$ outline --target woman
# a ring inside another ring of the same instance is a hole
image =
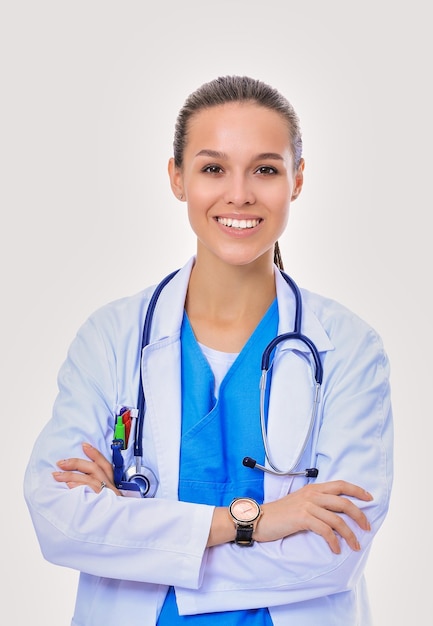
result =
[[[197,237],[197,253],[161,290],[154,311],[148,345],[140,349],[144,320],[154,288],[110,304],[93,314],[79,331],[59,375],[59,392],[51,419],[37,441],[26,473],[25,494],[44,556],[50,561],[81,571],[73,626],[208,624],[296,625],[367,625],[371,623],[363,572],[373,538],[388,510],[392,476],[392,423],[387,358],[376,332],[338,303],[302,290],[302,337],[283,341],[270,349],[269,375],[262,394],[259,389],[263,352],[273,337],[293,331],[298,306],[293,288],[274,263],[281,265],[277,243],[287,224],[291,203],[302,191],[304,166],[299,120],[288,101],[270,86],[247,77],[228,76],[203,85],[188,98],[176,121],[174,156],[169,162],[169,178],[174,195],[187,204],[190,225]],[[132,466],[132,474],[149,471],[154,498],[132,497],[124,470]],[[138,388],[143,385],[145,401],[141,460],[134,466],[134,435]],[[275,474],[244,466],[241,459],[250,454]],[[323,381],[317,406],[315,396],[323,365]],[[266,433],[262,438],[261,415]]]

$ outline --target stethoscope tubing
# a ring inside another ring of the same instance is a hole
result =
[[[317,414],[318,406],[320,399],[320,389],[321,385],[316,378],[313,402],[308,429],[298,458],[290,468],[284,470],[280,469],[274,461],[271,454],[267,432],[265,404],[265,395],[267,383],[267,371],[263,370],[260,382],[260,421],[261,431],[265,454],[265,457],[270,467],[268,468],[259,464],[253,459],[246,457],[243,462],[244,466],[252,467],[271,474],[281,476],[299,476],[316,477],[319,471],[315,468],[310,468],[303,471],[294,471],[298,464],[298,460],[302,455],[310,438]]]
[[[316,477],[318,472],[317,468],[312,468],[299,472],[294,471],[299,460],[288,470],[280,470],[272,459],[267,436],[265,401],[265,395],[267,375],[271,365],[271,357],[276,346],[283,342],[297,340],[306,345],[314,361],[315,390],[309,428],[302,450],[304,450],[312,431],[315,420],[320,399],[320,389],[323,378],[323,367],[319,353],[314,343],[301,332],[302,316],[302,298],[299,288],[293,279],[284,272],[280,270],[283,277],[291,288],[295,298],[295,318],[293,331],[279,335],[272,340],[264,350],[261,363],[262,373],[260,381],[260,421],[265,454],[269,467],[262,466],[248,456],[244,458],[243,464],[248,467],[256,468],[275,475],[284,476],[295,476],[302,475],[310,477]],[[140,356],[140,379],[137,403],[138,415],[135,426],[134,443],[134,453],[137,474],[142,468],[144,415],[145,411],[145,401],[142,376],[141,360],[143,349],[149,344],[153,318],[158,299],[163,289],[180,270],[177,269],[165,277],[156,287],[149,302],[143,326]]]
[[[145,407],[145,399],[144,395],[142,374],[141,361],[143,349],[149,344],[152,324],[155,308],[160,295],[163,289],[178,272],[179,268],[165,277],[156,287],[149,302],[143,326],[141,348],[139,358],[140,379],[139,384],[138,398],[137,403],[138,415],[136,423],[134,443],[134,456],[136,460],[137,470],[141,465],[141,461],[143,454],[143,434]]]

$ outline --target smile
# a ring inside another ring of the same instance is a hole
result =
[[[255,227],[263,220],[259,219],[235,219],[219,217],[218,216],[217,220],[221,225],[232,228],[243,229],[250,229]]]

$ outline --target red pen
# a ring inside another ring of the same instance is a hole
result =
[[[131,424],[131,411],[132,410],[128,409],[122,413],[122,421],[125,427],[125,449],[128,445],[129,437],[130,436]]]

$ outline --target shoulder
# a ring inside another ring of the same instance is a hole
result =
[[[148,304],[155,286],[149,286],[138,293],[120,298],[107,303],[93,311],[79,328],[71,347],[87,350],[92,350],[99,344],[111,353],[112,350],[117,351],[119,344],[126,344],[130,342],[136,345],[140,337]]]
[[[313,292],[305,289],[301,289],[302,296],[304,307],[309,309],[317,319],[325,331],[335,348],[348,351],[356,351],[356,349],[366,349],[369,345],[374,352],[384,355],[384,351],[382,339],[378,332],[366,321],[353,311],[339,301]]]
[[[138,324],[141,333],[149,304],[153,296],[157,297],[152,304],[152,319],[158,330],[161,324],[166,335],[171,333],[172,327],[177,329],[178,319],[182,315],[190,273],[193,262],[193,257],[179,270],[175,270],[163,278],[158,284],[154,284],[133,295],[115,300],[97,309],[89,318],[88,322],[99,327],[115,329],[122,328],[127,331],[130,326]]]
[[[302,287],[301,291],[303,304],[308,307],[326,328],[337,322],[340,324],[350,322],[360,326],[366,330],[371,328],[368,323],[339,301],[311,291]]]
[[[150,299],[156,286],[152,285],[134,294],[122,297],[107,303],[97,309],[90,314],[89,319],[99,323],[105,323],[106,320],[114,320],[124,318],[128,319],[144,311],[145,312]]]

